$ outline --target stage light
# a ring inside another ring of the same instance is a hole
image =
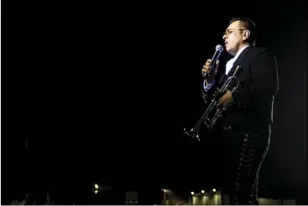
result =
[[[192,190],[191,195],[194,195],[194,192]]]
[[[212,191],[215,192],[216,192],[216,189],[214,187]]]
[[[204,194],[206,192],[204,190],[200,190],[202,191],[200,192]]]

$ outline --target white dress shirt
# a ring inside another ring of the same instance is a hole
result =
[[[227,62],[226,67],[225,73],[227,76],[229,72],[233,66],[234,62],[236,61],[238,57],[242,52],[243,50],[249,46],[250,45],[245,45],[247,46],[242,47],[236,54],[234,57]]]

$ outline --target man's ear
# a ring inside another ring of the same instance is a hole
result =
[[[250,31],[248,30],[244,30],[243,33],[243,40],[245,40],[249,38],[250,36]]]

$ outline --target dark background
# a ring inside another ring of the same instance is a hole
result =
[[[222,152],[212,139],[197,145],[182,134],[183,127],[190,128],[201,115],[204,109],[200,93],[202,81],[200,70],[206,59],[211,57],[217,44],[222,44],[222,34],[233,16],[247,16],[255,20],[259,33],[258,45],[265,45],[276,54],[279,70],[280,88],[275,104],[275,124],[272,131],[271,147],[261,173],[260,192],[263,196],[301,199],[307,188],[306,82],[307,56],[307,20],[302,3],[294,1],[286,3],[276,0],[252,2],[215,2],[200,4],[127,3],[105,4],[79,2],[65,3],[16,2],[2,6],[2,166],[2,197],[10,199],[28,190],[47,190],[51,188],[61,191],[67,190],[67,185],[73,185],[85,194],[93,180],[103,184],[127,188],[157,188],[166,187],[177,188],[212,187],[220,178],[213,169],[220,167],[214,159]]]

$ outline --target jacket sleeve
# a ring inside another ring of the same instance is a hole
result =
[[[240,83],[239,87],[232,95],[234,103],[239,106],[250,106],[256,104],[261,101],[265,98],[269,98],[274,95],[278,92],[278,74],[276,60],[274,55],[270,53],[265,53],[258,56],[253,60],[251,61],[250,66],[249,74],[242,80],[244,81]]]

